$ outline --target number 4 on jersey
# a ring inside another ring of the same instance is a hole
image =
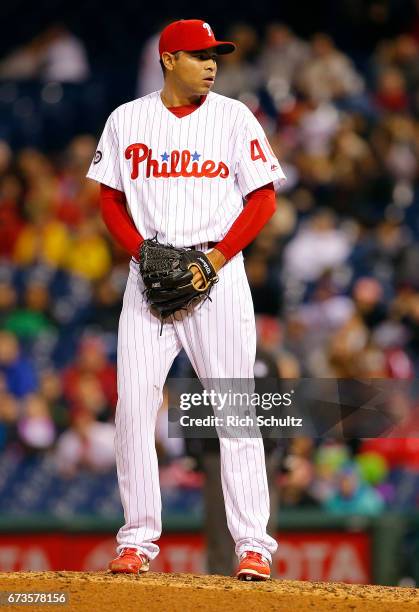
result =
[[[250,153],[252,161],[256,161],[260,159],[264,162],[268,161],[267,160],[262,148],[258,139],[255,139],[250,142]],[[273,157],[276,157],[267,139],[265,138],[266,144]]]
[[[264,162],[268,161],[267,160],[265,155],[258,140],[259,139],[255,139],[250,142],[250,148],[251,160],[256,162],[259,158],[260,159]]]

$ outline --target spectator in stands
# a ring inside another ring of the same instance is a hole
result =
[[[117,331],[120,313],[122,297],[122,287],[116,274],[111,274],[100,280],[95,286],[93,299],[91,306],[91,311],[86,322],[87,325],[92,326],[107,334],[107,341],[111,342],[115,350],[115,338]]]
[[[26,396],[23,401],[22,410],[18,421],[17,428],[20,440],[24,444],[27,449],[36,451],[45,450],[53,446],[56,435],[55,426],[49,410],[48,404],[40,394],[34,393]]]
[[[311,299],[297,307],[290,317],[288,331],[297,331],[296,343],[298,347],[300,358],[306,369],[314,376],[321,376],[320,372],[329,369],[326,365],[327,355],[325,348],[331,340],[336,332],[350,320],[354,312],[353,301],[347,296],[341,295],[336,287],[323,285],[319,282]],[[286,336],[288,343],[292,338],[289,332]],[[289,347],[295,351],[294,339]]]
[[[13,153],[8,143],[4,140],[0,139],[0,176],[6,174],[10,169],[12,164],[13,158]]]
[[[308,155],[321,157],[329,154],[333,137],[336,133],[340,125],[340,117],[336,108],[328,102],[312,98],[307,100],[306,109],[299,122],[299,138],[301,145],[301,149]]]
[[[142,97],[152,92],[160,90],[163,86],[163,76],[161,67],[159,61],[159,55],[158,50],[160,33],[171,21],[165,21],[158,27],[156,32],[146,40],[141,51],[139,63],[136,89],[137,97]]]
[[[54,173],[53,167],[45,155],[33,150],[25,150],[20,153],[18,160],[19,168],[27,184],[27,190],[25,196],[25,212],[28,222],[20,232],[15,244],[13,259],[17,265],[24,266],[39,262],[44,263],[52,267],[60,267],[64,265],[70,248],[70,237],[66,227],[52,216],[58,200],[58,180]]]
[[[71,229],[76,228],[84,220],[98,215],[99,206],[98,201],[98,191],[96,183],[85,180],[86,171],[95,152],[96,142],[94,138],[88,135],[80,135],[71,141],[64,154],[60,167],[57,204],[54,214],[56,218],[64,223]]]
[[[18,153],[16,162],[18,170],[25,183],[25,213],[28,219],[35,221],[41,213],[51,214],[57,201],[57,195],[58,181],[53,164],[46,154],[34,148],[25,148]]]
[[[90,69],[86,51],[83,42],[67,29],[65,25],[61,23],[56,23],[47,28],[40,36],[42,47],[41,68],[40,75],[41,79],[47,82],[82,83],[90,77]]]
[[[370,516],[374,516],[380,513],[384,507],[384,501],[376,490],[366,484],[361,482],[357,466],[353,463],[349,463],[337,474],[337,492],[324,502],[324,508],[330,512],[337,514],[360,514]]]
[[[263,44],[258,62],[261,72],[261,77],[266,84],[270,92],[274,91],[280,87],[285,88],[288,94],[291,84],[294,84],[302,68],[309,57],[309,48],[308,44],[299,39],[286,24],[272,22],[267,26],[264,44]]]
[[[333,209],[346,217],[348,215],[363,222],[375,211],[377,197],[376,192],[383,192],[388,180],[383,174],[374,156],[370,145],[361,132],[360,128],[353,119],[343,119],[330,145],[330,153],[329,160],[333,169],[333,187],[327,194],[327,202]],[[391,197],[389,192],[387,197]]]
[[[95,377],[98,381],[107,403],[110,407],[115,408],[117,399],[116,372],[115,364],[109,363],[105,350],[105,345],[99,336],[87,337],[81,340],[76,361],[66,369],[63,375],[63,382],[64,396],[71,406],[77,406],[79,398],[78,395],[78,386],[81,379],[86,375]]]
[[[80,276],[92,281],[100,280],[110,272],[111,264],[111,256],[110,249],[106,240],[100,233],[99,228],[99,221],[93,218],[84,220],[78,226],[67,253],[66,262],[66,266],[72,273]]]
[[[7,274],[5,275],[0,273],[0,327],[4,329],[5,323],[10,316],[14,312],[17,302],[17,292],[14,286],[11,278],[11,274]]]
[[[373,329],[385,320],[386,316],[386,310],[383,299],[383,289],[379,281],[374,278],[363,277],[357,280],[353,289],[353,296],[355,308],[368,328]]]
[[[93,373],[84,373],[77,379],[73,394],[73,399],[69,406],[72,414],[84,412],[88,412],[92,414],[96,420],[104,422],[110,420],[114,413],[115,406],[110,406],[108,402],[100,381]]]
[[[22,178],[15,172],[7,172],[2,173],[0,172],[0,256],[10,259],[19,235],[23,227],[23,219],[22,215],[24,195],[24,186]]]
[[[256,247],[247,258],[246,263],[246,270],[253,297],[254,309],[257,314],[261,313],[271,315],[275,315],[279,312],[280,306],[279,279],[274,277],[269,270],[269,263],[267,257],[260,252]]]
[[[18,80],[34,79],[39,76],[42,59],[43,47],[42,41],[39,37],[35,37],[29,42],[14,50],[0,62],[0,78]]]
[[[40,374],[39,391],[40,395],[48,405],[49,411],[57,428],[60,432],[69,425],[69,409],[63,393],[63,384],[61,378],[60,373],[51,369],[45,369]]]
[[[8,444],[14,441],[17,437],[16,428],[19,412],[18,402],[15,396],[7,391],[6,384],[3,374],[0,374],[0,452],[7,448]]]
[[[415,136],[416,127],[414,121],[409,116],[395,113],[385,116],[382,121],[377,124],[372,132],[371,139],[375,153],[385,171],[390,173],[390,177],[393,181],[399,179],[407,180],[411,182],[415,180],[417,169],[417,153],[418,147]],[[405,201],[405,204],[410,204],[412,200]]]
[[[314,476],[314,471],[312,461],[313,441],[309,438],[295,438],[289,441],[289,445],[286,454],[282,463],[282,474],[279,479],[281,507],[316,507],[318,503],[317,499],[312,495],[310,490]]]
[[[83,43],[62,24],[57,23],[50,26],[34,38],[30,42],[15,50],[0,63],[0,77],[6,79],[33,79],[40,78],[48,82],[68,82],[77,83],[85,81],[89,77],[90,71],[87,56]]]
[[[257,331],[258,345],[262,350],[267,352],[276,357],[280,353],[284,339],[284,331],[278,318],[272,315],[256,315],[256,327]]]
[[[419,87],[419,45],[412,35],[407,34],[403,34],[396,38],[395,44],[394,63],[400,70],[403,76],[408,91],[410,95],[410,107],[417,117],[419,109],[419,101],[418,97]]]
[[[289,237],[296,225],[296,218],[291,203],[283,198],[277,200],[278,210],[263,229],[248,250],[245,262],[246,270],[253,297],[254,309],[256,313],[277,315],[281,307],[279,275],[275,258],[281,238]]]
[[[322,101],[327,101],[355,96],[363,92],[363,81],[348,57],[336,49],[331,37],[322,33],[318,33],[313,36],[311,43],[311,58],[306,61],[299,78],[298,84],[302,91],[311,99]]]
[[[16,242],[13,257],[14,263],[21,266],[27,266],[37,263],[44,263],[52,267],[63,267],[67,260],[68,254],[70,250],[70,238],[64,225],[58,221],[39,216],[36,223],[28,224],[22,229]]]
[[[33,342],[42,335],[55,333],[55,324],[50,311],[50,296],[47,284],[36,280],[34,281],[29,281],[24,290],[23,303],[22,308],[16,309],[8,316],[4,322],[4,328],[13,333],[21,341],[26,341]]]
[[[28,394],[36,391],[38,384],[37,376],[31,361],[20,354],[18,342],[15,335],[7,331],[0,331],[0,372],[4,375],[8,391],[18,398],[23,398]]]
[[[226,96],[241,99],[241,97],[254,92],[260,87],[260,77],[256,66],[251,62],[251,58],[254,53],[257,46],[257,36],[254,28],[246,24],[237,23],[233,26],[228,34],[227,39],[237,43],[236,53],[223,56],[219,64],[215,88],[216,92]]]
[[[71,427],[60,435],[56,445],[55,460],[58,471],[63,477],[73,477],[81,467],[98,473],[105,472],[113,468],[115,464],[114,442],[115,430],[114,424],[97,422],[89,411],[81,411],[74,415]]]
[[[344,442],[329,439],[320,441],[316,449],[313,448],[313,460],[315,472],[314,478],[310,486],[310,493],[317,502],[323,505],[332,497],[335,495],[340,472],[345,464],[350,463],[350,452],[348,447]]]
[[[379,111],[384,112],[402,112],[408,109],[408,99],[405,82],[401,71],[394,67],[389,67],[379,75],[376,94],[375,95],[375,103]]]
[[[407,348],[408,348],[415,361],[416,372],[418,370],[419,340],[419,293],[415,293],[407,296],[402,294],[401,299],[396,301],[393,306],[395,314],[401,318],[401,320],[408,330]]]
[[[324,377],[351,378],[364,375],[359,370],[359,356],[368,346],[369,335],[368,330],[359,315],[354,313],[333,335],[330,339],[326,352],[326,361],[324,365]],[[320,370],[313,374],[322,377]],[[320,368],[321,364],[316,364]],[[316,363],[312,363],[313,367]]]
[[[344,231],[337,227],[336,217],[329,210],[323,210],[318,212],[310,218],[306,225],[301,227],[287,245],[284,251],[284,274],[296,281],[316,281],[325,270],[333,269],[344,263],[351,251],[351,246],[349,238]],[[315,252],[317,257],[312,257]]]

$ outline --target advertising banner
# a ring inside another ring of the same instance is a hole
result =
[[[362,584],[370,583],[372,579],[371,556],[370,551],[371,545],[369,533],[321,532],[293,532],[278,536],[279,546],[273,565],[273,573],[278,577],[285,579],[325,581],[337,581]],[[106,569],[109,561],[115,554],[115,540],[113,536],[102,534],[37,533],[35,534],[9,534],[0,536],[0,571],[36,571],[49,570],[102,571]],[[178,533],[163,535],[159,542],[161,551],[158,557],[153,561],[152,570],[156,572],[205,573],[205,539],[199,534]]]

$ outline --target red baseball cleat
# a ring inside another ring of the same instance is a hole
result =
[[[135,548],[127,547],[129,548],[123,548],[117,557],[109,563],[109,569],[114,573],[127,573],[140,574],[149,571],[149,558]]]
[[[266,580],[270,579],[270,566],[268,560],[259,553],[254,551],[247,551],[242,554],[236,574],[236,576],[239,580],[258,581]]]

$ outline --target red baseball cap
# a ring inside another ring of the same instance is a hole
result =
[[[201,20],[180,20],[169,24],[161,33],[159,41],[159,52],[160,56],[165,52],[173,53],[179,51],[196,51],[216,47],[218,54],[227,54],[233,52],[237,46],[234,43],[225,41],[217,41],[209,24]]]

